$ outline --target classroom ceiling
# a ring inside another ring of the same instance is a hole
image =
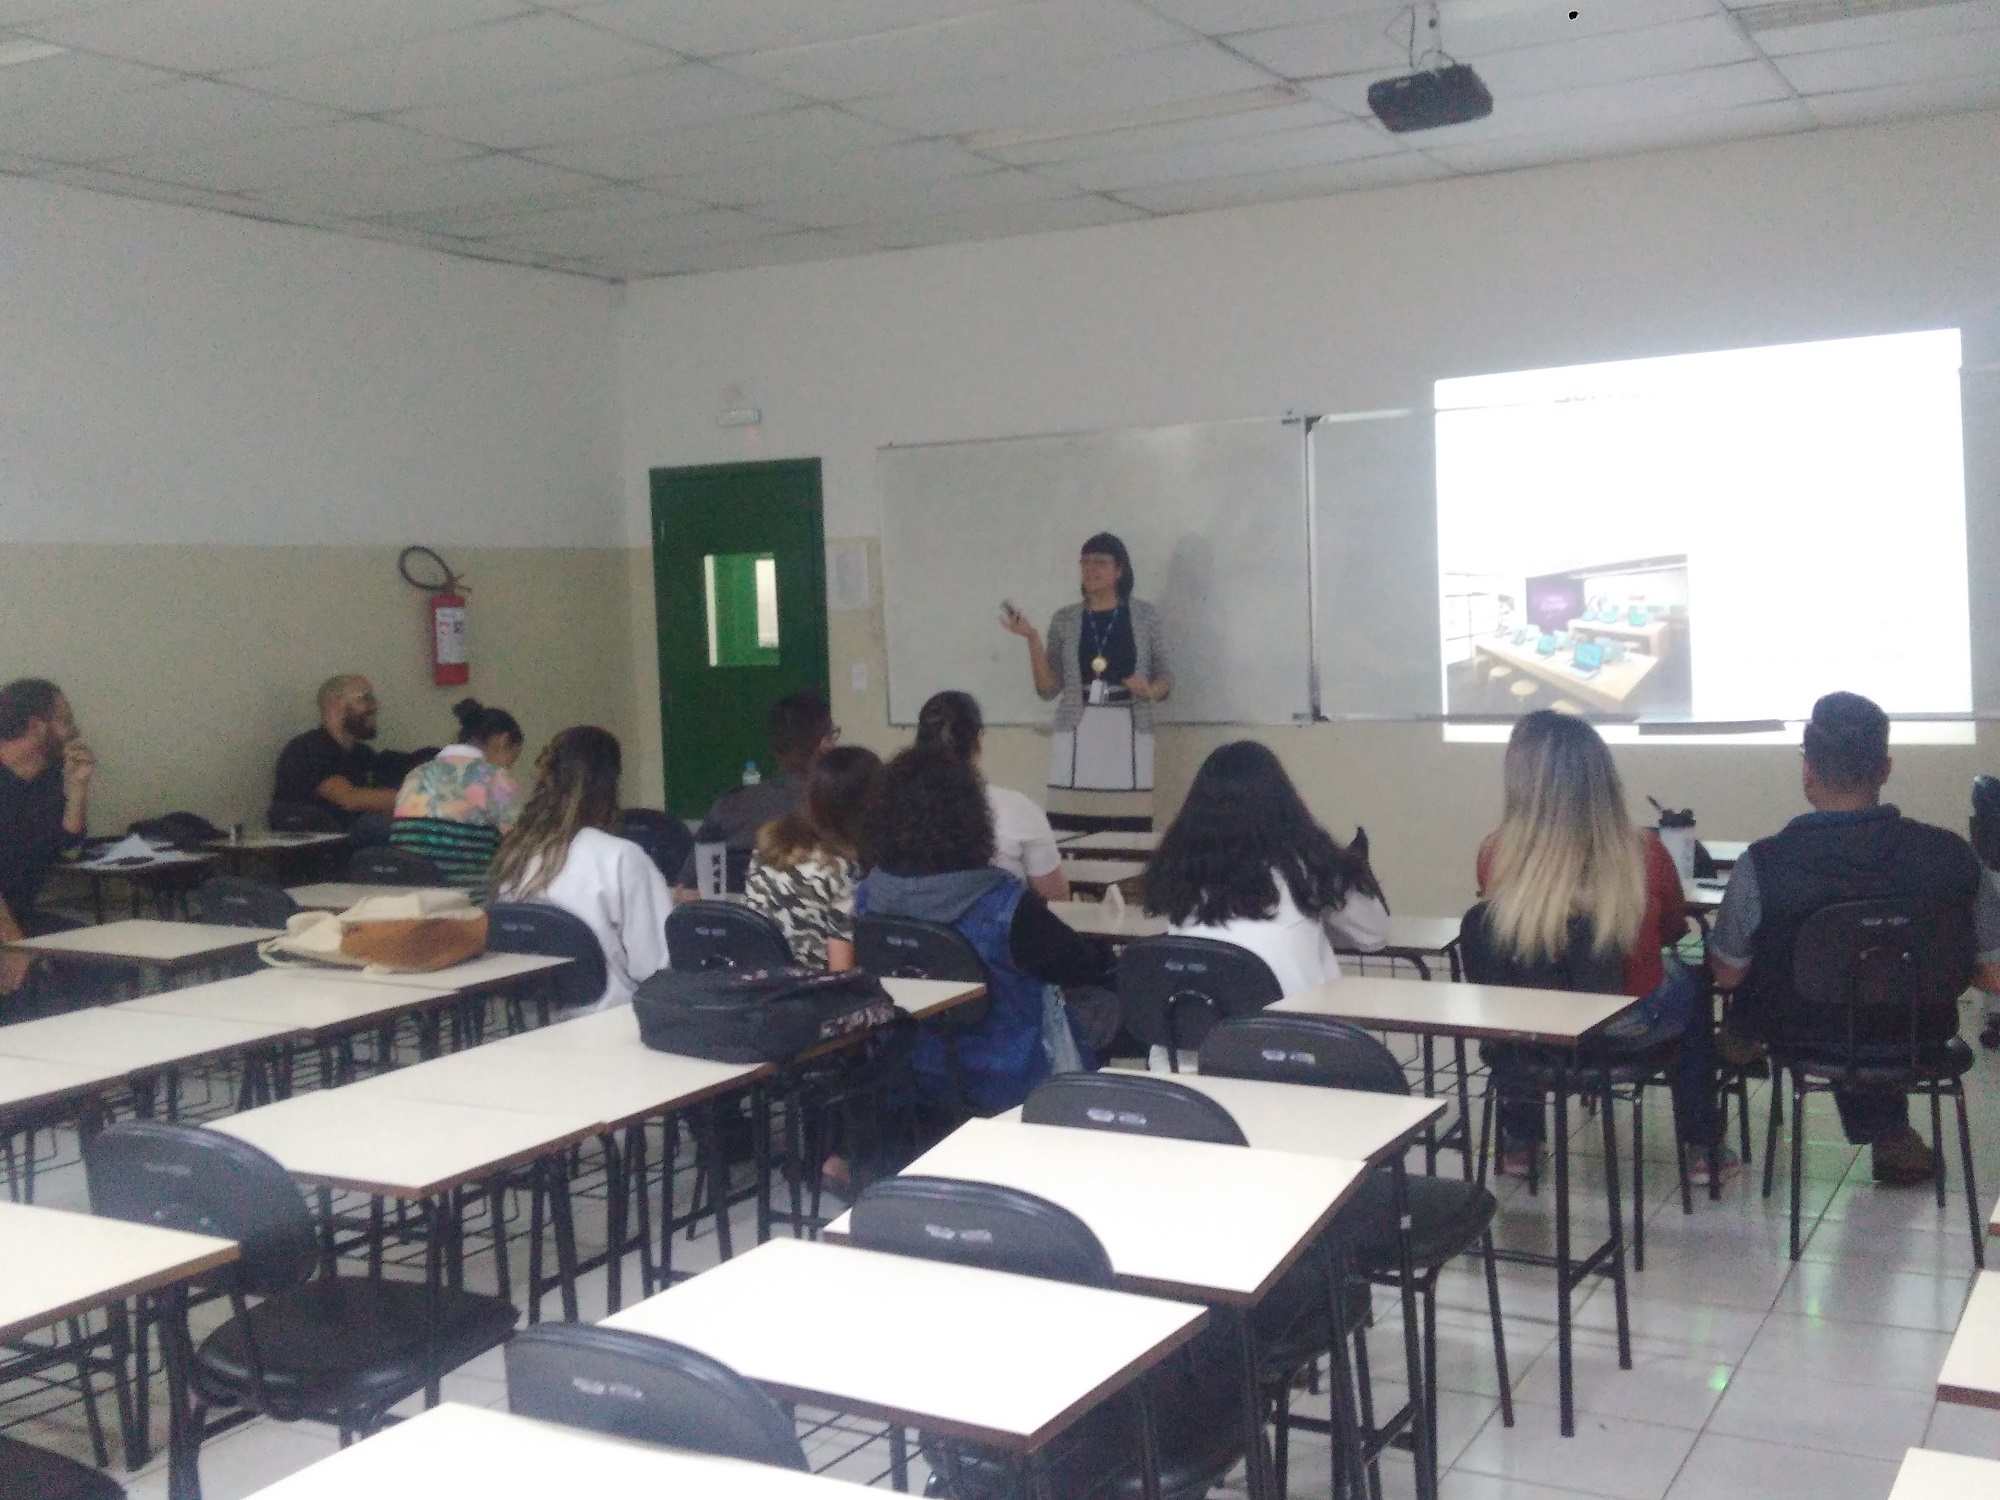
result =
[[[614,280],[790,262],[1079,226],[1829,126],[2000,107],[2000,0],[1443,0],[1443,45],[1483,75],[1497,102],[1490,119],[1399,138],[1377,125],[1364,102],[1369,81],[1408,70],[1409,7],[1360,0],[0,0],[0,172]]]

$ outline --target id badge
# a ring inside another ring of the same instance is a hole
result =
[[[1102,706],[1107,702],[1108,694],[1108,687],[1106,682],[1100,678],[1091,680],[1088,691],[1088,703],[1093,706]]]

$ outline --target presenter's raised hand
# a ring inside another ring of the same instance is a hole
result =
[[[1007,631],[1033,644],[1039,643],[1039,633],[1031,621],[1010,601],[1003,604],[999,621]]]

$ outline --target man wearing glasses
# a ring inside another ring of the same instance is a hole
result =
[[[378,705],[372,684],[364,675],[344,674],[329,678],[318,691],[319,726],[286,743],[277,761],[271,812],[272,826],[327,826],[328,819],[357,845],[386,844],[397,791],[412,757],[375,749]]]

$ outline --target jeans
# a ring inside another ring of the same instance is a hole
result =
[[[1621,1055],[1642,1052],[1679,1038],[1680,1045],[1669,1076],[1683,1142],[1704,1148],[1719,1139],[1720,1121],[1716,1102],[1712,1031],[1701,985],[1692,972],[1676,958],[1668,956],[1663,980],[1634,1010],[1600,1031],[1583,1056],[1586,1063],[1597,1059],[1616,1064]],[[1541,1100],[1512,1097],[1529,1091],[1522,1082],[1526,1069],[1550,1065],[1557,1057],[1556,1049],[1510,1045],[1482,1047],[1482,1054],[1493,1069],[1493,1084],[1501,1098],[1497,1113],[1504,1138],[1517,1143],[1540,1142],[1544,1136],[1544,1112]]]

